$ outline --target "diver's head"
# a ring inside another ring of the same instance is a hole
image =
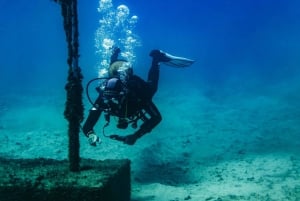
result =
[[[123,95],[123,85],[120,79],[116,78],[110,78],[106,83],[106,84],[105,88],[103,92],[103,96],[107,99],[117,99],[121,96]]]
[[[119,78],[122,82],[126,82],[130,77],[133,73],[132,64],[131,66],[130,62],[123,60],[117,60],[110,65],[109,70],[109,77],[115,77]]]

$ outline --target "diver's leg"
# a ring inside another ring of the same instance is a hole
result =
[[[148,73],[148,82],[150,85],[151,90],[152,94],[151,93],[152,97],[156,92],[158,88],[159,74],[159,63],[162,62],[166,62],[170,61],[170,58],[167,57],[165,53],[159,50],[153,50],[150,53],[151,58],[152,56],[152,63],[150,69]]]
[[[152,92],[151,96],[153,96],[156,92],[158,88],[159,74],[159,63],[162,62],[166,62],[170,60],[166,55],[165,53],[159,50],[152,50],[149,55],[152,57],[152,63],[150,69],[148,73],[148,82],[150,86],[151,94]]]
[[[159,69],[159,63],[153,58],[151,67],[150,68],[148,74],[148,81],[150,88],[151,97],[155,94],[158,88],[159,74],[160,74]]]

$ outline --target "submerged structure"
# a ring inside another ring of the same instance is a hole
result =
[[[72,172],[68,170],[68,161],[66,160],[61,161],[49,159],[6,159],[0,158],[1,167],[0,168],[0,200],[3,201],[85,201],[130,201],[130,162],[127,160],[112,160],[98,161],[86,159],[81,159],[81,168],[80,172]]]
[[[80,149],[79,140],[80,124],[83,119],[83,111],[82,94],[83,90],[82,83],[82,76],[78,61],[79,57],[79,51],[77,7],[77,0],[54,0],[61,5],[61,9],[68,50],[68,54],[67,63],[69,68],[67,82],[65,87],[67,94],[66,106],[64,114],[69,123],[68,132],[69,139],[68,160],[58,160],[38,158],[39,159],[10,159],[0,158],[0,200],[3,201],[99,201],[130,201],[130,160],[109,160],[101,161],[86,159],[80,159]]]

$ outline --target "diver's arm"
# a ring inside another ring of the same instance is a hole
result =
[[[144,109],[149,116],[150,114],[150,118],[143,118],[144,122],[137,131],[133,134],[125,136],[114,135],[110,135],[110,138],[116,140],[121,141],[126,144],[131,145],[135,144],[135,143],[139,138],[148,133],[155,127],[157,126],[162,119],[162,118],[158,110],[154,104],[152,103],[154,102],[149,102]]]
[[[134,135],[136,138],[137,139],[141,137],[147,133],[151,132],[151,130],[159,124],[162,119],[161,115],[157,108],[151,100],[146,106],[144,109],[146,112],[150,117],[150,118],[145,119],[143,123],[140,127],[134,134]]]
[[[82,128],[83,132],[86,136],[87,137],[88,137],[90,133],[94,133],[93,127],[94,127],[100,117],[102,111],[93,107],[90,111],[87,119],[84,124]]]
[[[87,119],[84,124],[82,128],[84,134],[85,134],[88,138],[90,133],[94,133],[94,131],[93,129],[95,125],[99,119],[103,110],[100,107],[100,106],[102,102],[102,98],[100,95],[97,100],[96,100],[94,105],[92,109],[91,108]]]
[[[112,56],[111,54],[110,61],[110,65],[114,62],[118,60],[118,56],[121,51],[120,48],[116,47],[113,47]]]
[[[95,124],[96,124],[100,117],[103,110],[99,107],[96,107],[99,105],[95,104],[93,105],[95,105],[90,111],[87,119],[84,124],[82,128],[83,132],[88,139],[89,144],[93,146],[96,146],[97,143],[101,143],[101,141],[99,137],[96,134],[93,129]]]
[[[149,102],[144,109],[146,112],[150,117],[151,118],[143,118],[144,122],[137,131],[133,134],[125,136],[114,135],[110,135],[110,138],[116,140],[121,141],[126,144],[131,145],[135,144],[135,143],[139,138],[148,133],[155,127],[157,126],[162,119],[162,118],[159,112],[153,102]]]

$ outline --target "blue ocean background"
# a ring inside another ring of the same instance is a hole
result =
[[[153,49],[160,49],[172,54],[196,60],[194,64],[187,68],[172,68],[161,64],[159,90],[153,99],[163,116],[161,124],[131,147],[102,137],[102,127],[105,123],[100,120],[95,129],[104,142],[96,147],[89,146],[85,136],[81,134],[81,156],[94,159],[121,158],[129,158],[132,162],[132,200],[300,200],[299,168],[300,164],[300,20],[300,0],[266,0],[214,0],[208,1],[182,0],[123,1],[113,0],[114,7],[125,3],[130,10],[130,15],[135,15],[139,18],[134,31],[140,38],[142,44],[135,49],[136,60],[133,66],[136,74],[146,79],[151,60],[148,53]],[[0,128],[0,156],[11,158],[33,158],[42,157],[60,159],[67,159],[67,123],[63,116],[66,93],[64,89],[67,77],[67,49],[60,8],[55,2],[48,0],[14,1],[0,0]],[[84,77],[83,84],[98,76],[97,64],[100,60],[95,47],[95,32],[99,26],[100,14],[96,11],[100,3],[96,0],[78,1],[80,43],[80,65]],[[123,134],[134,131],[117,131],[113,124],[105,132]],[[84,95],[85,118],[91,106]]]

